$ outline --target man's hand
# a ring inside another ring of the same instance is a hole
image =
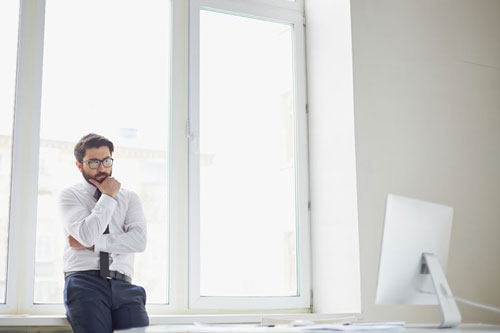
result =
[[[68,239],[70,247],[77,250],[82,250],[87,249],[92,251],[94,250],[94,246],[90,247],[86,247],[84,246],[80,243],[74,238],[70,235],[69,237],[68,235]]]
[[[101,183],[91,178],[89,180],[92,184],[96,186],[103,194],[106,194],[113,197],[118,193],[121,187],[121,183],[119,182],[114,178],[110,176],[106,178]]]

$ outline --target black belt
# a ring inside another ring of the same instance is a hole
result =
[[[113,279],[125,281],[131,283],[132,279],[126,275],[116,271],[109,271],[109,275],[105,278],[109,279]],[[81,273],[93,275],[100,276],[100,271],[98,270],[88,270],[86,271],[78,271],[66,272],[64,273],[65,277],[66,278],[72,275],[79,273]]]

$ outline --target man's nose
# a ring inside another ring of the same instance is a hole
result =
[[[105,168],[103,165],[102,161],[99,165],[98,169],[96,170],[100,171],[103,171]]]

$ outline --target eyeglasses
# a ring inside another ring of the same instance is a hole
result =
[[[91,169],[95,169],[99,168],[102,163],[103,167],[108,168],[112,166],[113,164],[113,158],[109,157],[106,158],[102,160],[96,159],[90,159],[82,162],[89,164],[88,165]]]

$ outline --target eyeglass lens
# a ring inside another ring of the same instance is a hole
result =
[[[91,169],[95,169],[99,168],[100,164],[102,163],[103,166],[107,168],[108,167],[112,166],[113,162],[113,159],[109,158],[107,158],[101,161],[96,159],[89,160],[88,163],[88,164]]]

